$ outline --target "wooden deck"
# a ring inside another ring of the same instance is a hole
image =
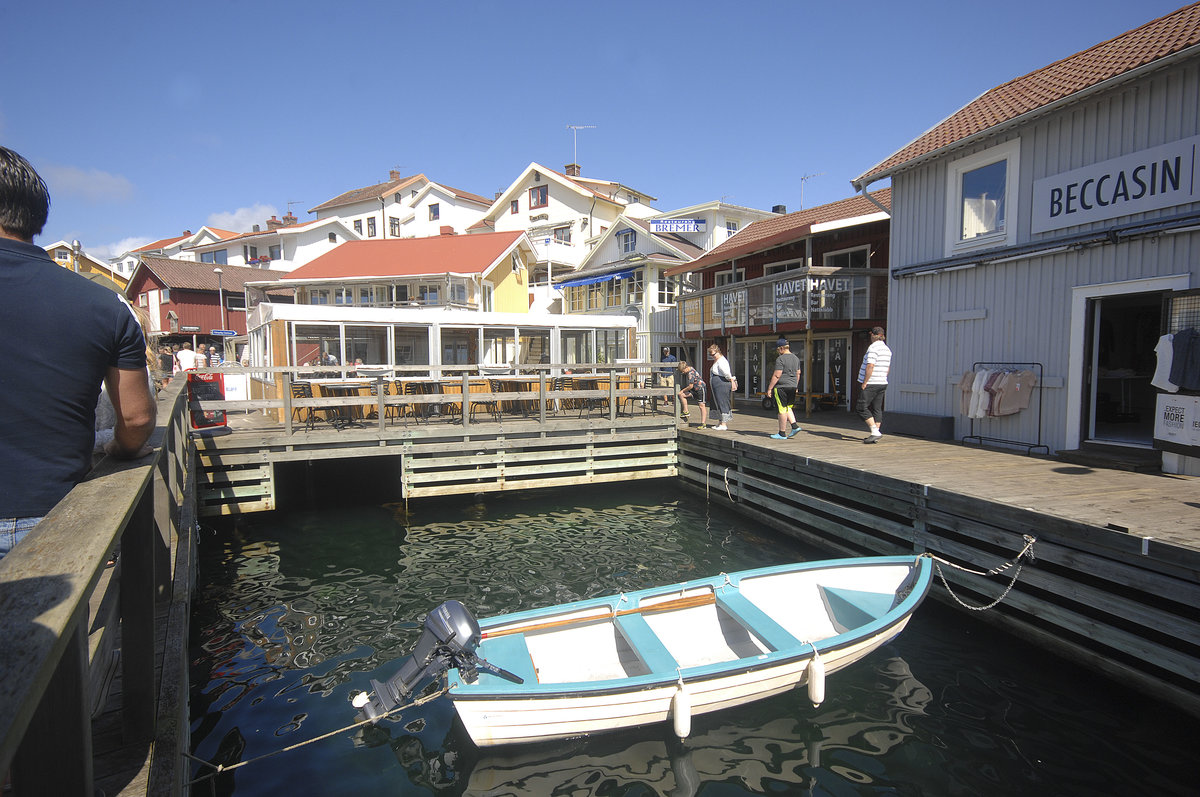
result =
[[[947,565],[942,569],[955,595],[940,587],[932,594],[938,599],[977,608],[1004,598],[993,610],[975,614],[1064,656],[1200,716],[1200,479],[1080,466],[1049,458],[897,436],[867,445],[865,426],[847,412],[816,414],[792,440],[772,440],[776,420],[756,410],[735,414],[734,431],[680,430],[680,472],[684,486],[822,549],[852,555],[927,552],[976,574]],[[1006,591],[1016,568],[991,576],[980,575],[1013,560],[1033,537],[1035,560],[1025,560],[1018,580]]]
[[[843,411],[815,412],[811,419],[800,419],[804,431],[788,441],[771,440],[769,436],[777,430],[775,417],[756,409],[737,412],[730,432],[693,431],[712,438],[728,438],[740,446],[751,446],[816,459],[826,463],[914,483],[1095,526],[1111,528],[1141,538],[1200,551],[1200,477],[1164,475],[1076,465],[1050,457],[949,442],[887,435],[878,444],[863,444],[867,426],[854,414]]]

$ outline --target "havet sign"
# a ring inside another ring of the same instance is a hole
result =
[[[1031,230],[1038,233],[1196,202],[1196,158],[1200,135],[1079,168],[1035,181]]]

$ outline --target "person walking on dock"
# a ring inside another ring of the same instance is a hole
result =
[[[13,347],[0,383],[0,552],[2,558],[87,474],[91,466],[95,432],[95,410],[102,382],[106,387],[115,411],[114,438],[106,453],[128,457],[139,456],[154,427],[157,413],[151,390],[143,332],[125,298],[56,264],[32,239],[42,231],[49,213],[50,197],[44,181],[21,155],[0,146],[0,312],[7,329],[20,333],[24,346]]]
[[[877,326],[870,331],[871,342],[863,359],[858,376],[861,391],[857,405],[857,410],[866,423],[871,434],[862,441],[865,443],[877,443],[881,438],[881,427],[884,410],[884,396],[888,382],[892,352],[885,342],[885,331],[883,327]]]
[[[708,347],[708,352],[713,361],[710,371],[710,379],[711,391],[716,410],[719,415],[719,424],[713,428],[720,431],[727,430],[727,425],[732,419],[732,396],[737,387],[736,380],[733,376],[729,362],[718,345],[713,344]]]
[[[788,439],[801,431],[801,426],[796,422],[793,407],[801,373],[801,366],[799,358],[790,352],[790,343],[781,337],[776,343],[777,357],[770,383],[767,387],[767,392],[775,402],[778,414],[779,432],[771,435],[772,439]]]

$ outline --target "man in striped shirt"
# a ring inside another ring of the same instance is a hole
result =
[[[857,406],[858,413],[866,422],[870,430],[870,435],[863,440],[864,443],[877,443],[881,438],[881,425],[883,417],[884,397],[887,386],[892,352],[885,342],[885,329],[876,325],[870,332],[871,342],[864,357],[858,376],[861,391]]]

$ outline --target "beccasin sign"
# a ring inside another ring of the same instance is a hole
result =
[[[1200,136],[1195,136],[1034,181],[1031,231],[1038,233],[1196,202],[1196,157]]]

